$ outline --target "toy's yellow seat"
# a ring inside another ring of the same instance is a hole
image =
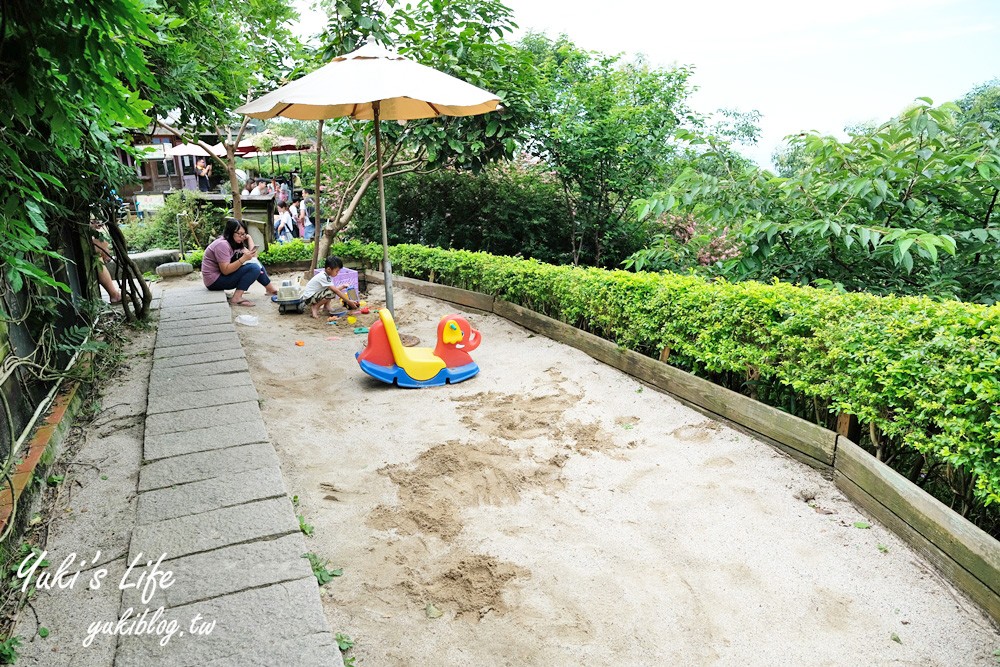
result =
[[[393,317],[389,310],[384,308],[379,311],[380,319],[383,325],[396,365],[403,369],[408,376],[417,381],[423,381],[431,379],[446,367],[444,360],[436,356],[432,348],[408,348],[402,345]]]

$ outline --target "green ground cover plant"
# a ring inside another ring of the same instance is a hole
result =
[[[775,282],[768,284],[751,281],[736,283],[668,273],[648,273],[549,265],[537,261],[401,244],[390,249],[396,273],[490,294],[560,320],[655,358],[669,347],[669,363],[709,379],[722,380],[732,388],[825,425],[839,412],[857,415],[867,435],[859,443],[964,514],[997,535],[996,504],[1000,499],[1000,307],[916,297],[883,297],[862,293],[842,293]],[[333,246],[334,253],[375,265],[382,254],[379,245],[350,243]],[[784,392],[798,397],[798,411],[774,399]]]

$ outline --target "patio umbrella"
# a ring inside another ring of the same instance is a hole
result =
[[[402,57],[375,44],[367,44],[354,52],[339,56],[321,68],[236,109],[240,113],[256,118],[265,119],[280,116],[303,120],[319,120],[321,132],[323,119],[345,117],[374,121],[377,169],[387,308],[393,313],[391,264],[389,260],[382,162],[380,120],[407,120],[447,116],[465,116],[486,113],[497,108],[500,100],[496,95],[441,72]],[[319,168],[317,168],[317,188],[319,184]]]
[[[167,156],[192,156],[207,157],[211,154],[198,144],[185,143],[169,147],[164,150]],[[214,155],[221,157],[227,155],[224,148],[219,144],[212,147]]]
[[[302,143],[293,137],[277,136],[267,131],[260,133],[250,136],[240,141],[236,148],[237,154],[256,152],[271,152],[278,153],[282,151],[309,150],[313,147],[310,143]],[[261,147],[266,144],[270,144],[270,149],[265,150]]]

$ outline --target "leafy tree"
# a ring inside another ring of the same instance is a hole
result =
[[[288,27],[290,21],[296,14],[289,0],[160,0],[163,9],[178,17],[171,22],[171,39],[150,45],[146,50],[146,57],[159,85],[158,90],[148,92],[161,125],[179,137],[198,144],[211,153],[209,144],[200,140],[198,135],[204,132],[216,133],[226,148],[226,158],[213,158],[227,171],[234,201],[234,215],[241,217],[240,189],[237,181],[235,149],[247,127],[249,118],[235,116],[231,110],[245,102],[252,92],[269,89],[289,73],[294,56],[301,56],[300,46]],[[177,125],[169,125],[161,119],[176,114]]]
[[[412,173],[386,183],[386,200],[388,215],[393,222],[389,237],[390,243],[417,243],[427,246],[489,252],[498,255],[517,255],[557,264],[568,263],[570,258],[569,240],[562,232],[568,215],[561,203],[560,185],[550,170],[527,159],[498,161],[476,174],[469,170],[443,169],[428,173]],[[381,237],[377,197],[369,196],[364,199],[350,230],[362,239],[380,242]]]
[[[320,59],[313,64],[324,64],[339,55],[352,52],[370,40],[385,44],[392,42],[392,29],[386,12],[391,12],[396,4],[396,0],[323,0],[320,4],[326,10],[327,20],[323,33],[323,47],[316,52]]]
[[[996,131],[981,123],[963,122],[958,107],[950,103],[937,107],[923,97],[916,106],[872,131],[856,135],[846,142],[809,133],[792,138],[791,145],[805,163],[802,169],[783,179],[751,166],[722,177],[689,170],[666,191],[645,204],[640,211],[645,215],[665,212],[688,213],[709,221],[724,220],[738,228],[742,255],[718,268],[733,278],[772,278],[819,284],[839,283],[848,289],[881,292],[929,293],[991,303],[1000,298],[1000,282],[997,278],[1000,232],[993,219],[1000,179],[1000,153]]]
[[[680,124],[695,119],[686,106],[691,70],[685,67],[666,69],[650,67],[642,58],[627,62],[620,56],[608,56],[581,50],[564,36],[554,41],[542,35],[528,34],[521,43],[532,56],[543,78],[530,150],[556,170],[571,217],[568,233],[571,242],[573,263],[615,263],[631,252],[630,241],[636,231],[634,221],[626,216],[635,199],[649,194],[663,179],[670,160],[677,155],[671,137]]]
[[[89,239],[91,205],[107,200],[108,189],[123,181],[128,173],[117,158],[116,150],[128,146],[128,131],[148,126],[150,104],[142,95],[156,91],[159,85],[145,64],[144,49],[165,41],[171,22],[163,13],[149,11],[139,0],[109,0],[99,3],[81,3],[70,0],[8,0],[0,4],[0,113],[5,120],[0,129],[0,269],[3,279],[16,293],[26,283],[69,290],[37,261],[41,257],[59,258],[57,251],[72,239]],[[143,313],[150,295],[126,290],[126,315],[131,317],[133,308]]]
[[[989,122],[995,132],[1000,128],[1000,77],[979,85],[974,88],[956,102],[962,113],[963,120],[970,122]]]
[[[700,217],[691,212],[665,211],[651,218],[648,231],[649,245],[635,252],[623,262],[624,267],[637,270],[711,273],[718,263],[739,255],[739,241],[728,220],[720,218],[714,220]],[[682,178],[691,172],[718,179],[734,179],[734,175],[753,168],[755,164],[735,149],[735,144],[754,144],[759,136],[759,113],[722,109],[714,123],[705,130],[703,119],[698,119],[693,128],[679,130],[675,137],[682,142],[677,156],[671,163],[666,179]],[[754,180],[748,180],[721,196],[735,202],[744,197],[753,198]]]
[[[481,116],[410,121],[404,124],[382,123],[384,176],[389,177],[448,166],[478,170],[491,161],[512,155],[518,144],[517,139],[530,118],[530,89],[534,82],[531,64],[522,52],[499,40],[515,27],[510,9],[497,0],[422,0],[374,17],[355,12],[338,12],[337,28],[325,35],[325,53],[344,53],[357,44],[361,34],[377,41],[387,35],[390,46],[405,56],[497,94],[504,110]],[[341,138],[341,158],[349,157],[354,166],[349,174],[323,184],[321,210],[334,212],[324,223],[317,247],[317,258],[327,252],[335,234],[347,227],[377,174],[371,123],[342,120],[332,124]],[[331,167],[342,174],[343,163]]]

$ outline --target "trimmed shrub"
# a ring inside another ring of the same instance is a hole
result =
[[[270,244],[268,250],[260,253],[259,258],[262,264],[266,266],[275,264],[302,261],[308,261],[312,259],[313,251],[313,243],[303,241],[300,239],[291,239],[293,240],[280,244],[274,243]]]

